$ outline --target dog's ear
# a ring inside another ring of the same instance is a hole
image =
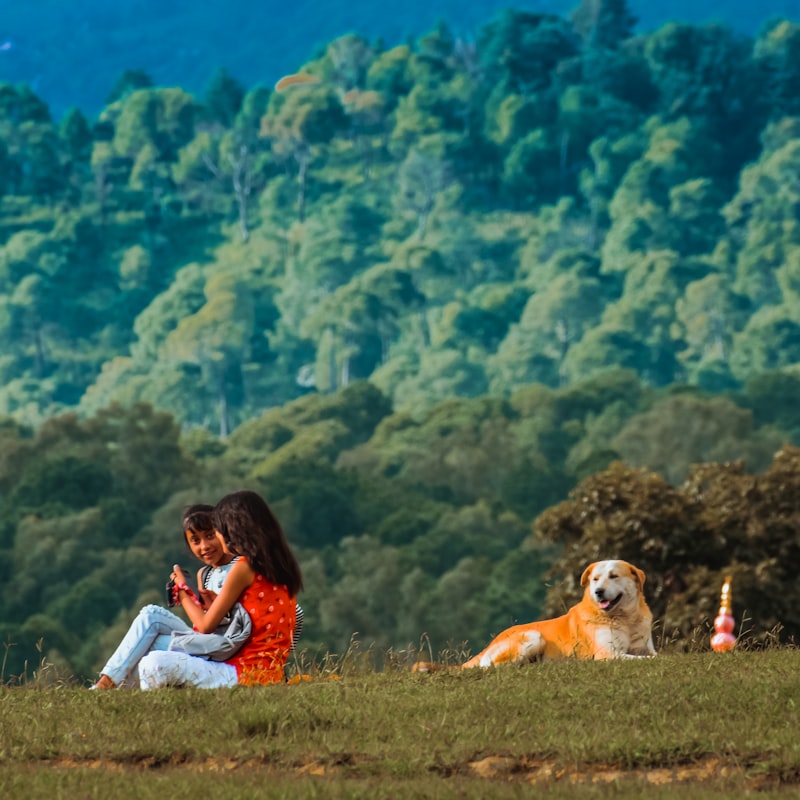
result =
[[[637,567],[631,564],[628,564],[633,577],[637,582],[641,591],[644,586],[646,580],[646,576],[644,571]]]
[[[594,568],[599,562],[594,562],[586,567],[582,575],[580,583],[581,587],[586,586],[590,578],[591,573]]]

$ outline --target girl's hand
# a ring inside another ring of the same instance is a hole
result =
[[[204,607],[207,609],[211,604],[217,596],[217,593],[210,590],[204,589],[200,589],[200,599]]]
[[[246,588],[251,585],[255,578],[255,573],[246,560],[242,559],[232,567],[225,580],[220,592],[206,609],[185,600],[186,595],[182,595],[182,606],[196,631],[203,633],[213,632]]]
[[[173,570],[170,577],[176,584],[185,584],[186,582],[185,576],[181,568],[178,564],[173,565]]]

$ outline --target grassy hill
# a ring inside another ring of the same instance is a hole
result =
[[[556,798],[719,798],[795,796],[800,782],[800,743],[796,735],[796,700],[800,686],[797,650],[778,649],[721,656],[699,653],[641,661],[565,662],[420,676],[399,665],[380,673],[344,663],[336,680],[315,679],[298,684],[224,691],[186,690],[89,692],[82,689],[0,688],[0,788],[6,797],[191,798],[201,794],[242,798],[519,798],[541,790]]]

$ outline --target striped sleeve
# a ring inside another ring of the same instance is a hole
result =
[[[296,603],[296,620],[292,638],[292,644],[291,651],[294,653],[296,645],[301,636],[304,618],[304,612],[300,604]]]

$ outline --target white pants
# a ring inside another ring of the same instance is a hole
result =
[[[238,685],[238,678],[236,670],[233,666],[225,663],[212,661],[175,651],[152,651],[141,659],[138,666],[139,670],[140,689],[146,690],[172,686],[187,686],[199,688],[230,688]]]
[[[160,606],[148,605],[143,607],[131,624],[125,636],[111,657],[101,671],[119,685],[135,685],[137,677],[136,670],[140,661],[148,652],[156,650],[168,650],[172,631],[191,632],[191,627],[174,613]]]

